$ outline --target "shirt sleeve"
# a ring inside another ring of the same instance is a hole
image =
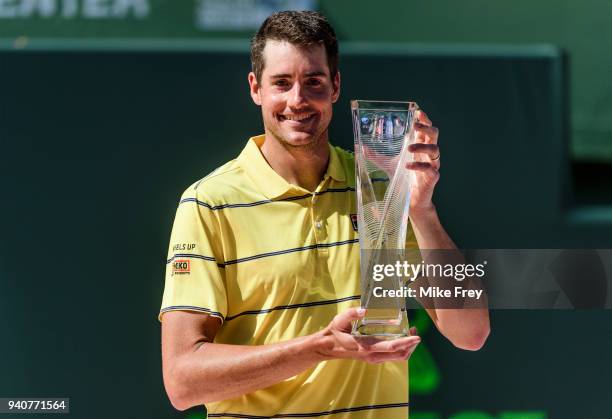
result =
[[[172,230],[166,265],[165,284],[161,308],[158,318],[161,322],[163,313],[176,310],[183,310],[206,313],[219,318],[223,321],[227,313],[227,299],[224,267],[223,263],[222,242],[218,220],[208,201],[190,187],[183,195],[178,206]]]

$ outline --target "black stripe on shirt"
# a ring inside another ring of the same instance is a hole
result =
[[[320,243],[312,245],[301,247],[294,248],[271,252],[264,253],[256,255],[240,258],[234,260],[226,261],[224,264],[225,266],[232,265],[262,258],[284,254],[309,250],[320,248],[326,248],[338,246],[347,244],[358,243],[360,239],[351,239],[343,241],[328,243]]]
[[[208,418],[220,417],[224,417],[246,419],[266,419],[289,418],[299,418],[318,417],[331,415],[339,413],[355,412],[358,411],[380,409],[403,407],[409,407],[409,402],[403,402],[401,403],[397,403],[361,406],[336,409],[327,411],[306,413],[295,413],[277,414],[270,416],[264,416],[235,413],[208,413]]]
[[[224,262],[217,262],[217,267],[224,268],[228,265],[234,265],[240,263],[267,257],[315,249],[320,248],[329,248],[349,244],[358,243],[360,239],[348,239],[350,240],[328,243],[322,243],[277,251],[264,253],[231,260]],[[182,253],[180,254],[176,254],[171,258],[166,261],[166,265],[170,263],[175,259],[180,257],[201,259],[209,261],[216,262],[214,257],[195,254]]]
[[[330,188],[326,190],[298,196],[289,197],[277,200],[270,200],[270,199],[246,203],[223,204],[219,205],[212,205],[203,201],[201,201],[196,198],[184,198],[180,200],[179,205],[188,202],[194,202],[199,205],[214,211],[229,208],[239,208],[252,207],[275,202],[292,201],[304,199],[314,196],[313,194],[318,196],[327,193],[334,193],[355,191],[355,187],[346,187],[344,188]]]
[[[191,310],[198,311],[218,316],[226,321],[232,320],[244,315],[249,315],[266,314],[273,311],[315,306],[332,304],[336,304],[342,302],[355,300],[359,300],[361,296],[358,295],[331,300],[326,300],[304,303],[300,303],[277,306],[269,309],[253,310],[245,311],[235,315],[225,317],[219,312],[213,311],[207,308],[195,306],[181,305],[164,307],[160,312],[162,313],[167,311],[180,310]]]
[[[229,321],[241,316],[246,315],[250,315],[265,314],[269,313],[273,311],[315,306],[333,304],[348,301],[354,300],[358,300],[362,297],[360,295],[356,295],[332,300],[327,300],[304,303],[291,304],[278,306],[271,308],[267,309],[255,310],[248,310],[232,316],[228,316],[225,321]]]
[[[191,258],[200,259],[208,261],[216,262],[216,261],[215,257],[196,254],[184,253],[177,253],[179,254],[174,254],[171,258],[166,261],[166,265],[170,263],[177,258],[181,258],[182,257],[187,258]],[[217,263],[217,267],[223,268],[225,267],[223,263]]]
[[[207,308],[200,307],[196,306],[182,305],[178,305],[176,306],[169,306],[164,308],[160,310],[160,313],[164,313],[169,311],[180,310],[191,310],[205,313],[219,317],[224,320],[224,316],[219,312],[213,311]]]

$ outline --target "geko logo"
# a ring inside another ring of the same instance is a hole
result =
[[[173,274],[186,274],[190,273],[190,260],[186,259],[178,259],[173,262]]]

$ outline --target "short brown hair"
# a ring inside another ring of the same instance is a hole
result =
[[[333,80],[338,70],[338,44],[334,30],[324,15],[314,11],[282,11],[271,15],[265,20],[251,41],[251,56],[252,70],[260,83],[264,67],[263,51],[268,40],[285,41],[297,46],[304,47],[315,45],[324,45],[330,74]]]

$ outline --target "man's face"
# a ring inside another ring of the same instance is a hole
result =
[[[264,125],[267,133],[271,134],[286,147],[311,147],[327,139],[327,131],[332,115],[332,104],[337,101],[339,94],[339,73],[333,80],[331,79],[324,46],[318,45],[307,48],[298,47],[283,41],[267,40],[263,53],[265,63],[260,82],[257,81],[253,73],[248,74],[252,97],[255,103],[261,106]]]

